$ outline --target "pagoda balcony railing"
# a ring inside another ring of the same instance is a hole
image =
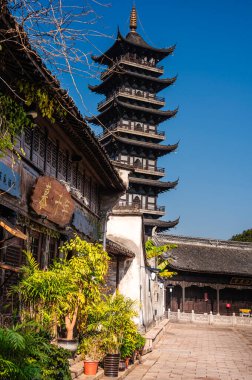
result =
[[[150,172],[154,172],[165,173],[165,168],[161,168],[155,167],[145,166],[137,164],[133,164],[133,166],[135,169],[144,170]]]
[[[103,79],[112,72],[117,64],[124,63],[139,67],[140,68],[146,69],[146,68],[152,71],[157,72],[162,74],[164,70],[164,66],[159,65],[155,65],[155,64],[156,63],[147,61],[142,58],[138,58],[134,57],[134,55],[127,53],[126,55],[120,56],[117,60],[111,67],[106,70],[102,71],[101,74],[100,78]]]
[[[106,127],[106,131],[96,136],[99,139],[103,137],[113,130],[121,130],[137,132],[140,134],[149,137],[147,136],[153,137],[157,136],[158,137],[162,136],[163,137],[165,136],[165,132],[163,131],[159,131],[147,130],[145,129],[141,126],[137,125],[138,124],[136,121],[136,125],[124,125],[122,122],[117,122],[119,123],[116,123],[107,128]]]
[[[164,105],[165,103],[165,98],[163,97],[159,97],[155,95],[148,93],[142,92],[139,90],[127,89],[123,87],[116,90],[113,95],[110,96],[104,100],[98,103],[98,110],[99,110],[107,104],[115,97],[122,96],[126,96],[130,98],[136,99],[141,101],[148,102],[160,105]]]
[[[145,213],[158,213],[164,214],[165,212],[165,206],[161,206],[151,205],[150,204],[146,205],[141,205],[141,202],[135,201],[130,202],[128,201],[120,200],[115,207],[115,209],[120,210],[138,210]]]

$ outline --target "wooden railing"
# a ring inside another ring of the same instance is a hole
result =
[[[154,62],[150,62],[142,58],[136,58],[132,55],[128,53],[129,54],[124,55],[119,57],[115,63],[109,68],[108,69],[101,72],[101,74],[100,78],[103,79],[111,72],[112,72],[116,65],[124,62],[126,63],[130,63],[135,64],[140,67],[147,68],[153,71],[163,73],[164,67],[164,66],[159,65],[155,65],[155,63]]]
[[[141,203],[136,201],[132,201],[132,202],[120,200],[117,204],[115,208],[118,209],[134,209],[148,211],[165,212],[165,206],[158,206],[152,205],[154,206],[148,205],[141,205]]]
[[[123,88],[119,88],[110,96],[102,101],[101,100],[98,104],[98,110],[103,107],[106,103],[110,102],[113,98],[121,95],[125,96],[125,95],[141,101],[146,101],[159,104],[164,104],[165,100],[165,98],[163,97],[159,97],[155,95],[138,90],[129,89]]]
[[[156,131],[150,130],[143,130],[145,129],[141,126],[133,125],[125,125],[121,122],[117,122],[119,123],[116,123],[107,128],[106,127],[106,131],[96,136],[98,138],[100,138],[107,134],[110,131],[118,129],[118,128],[131,131],[141,132],[147,134],[145,135],[150,135],[150,137],[155,136],[165,136],[165,132],[164,131],[160,131],[154,130]]]

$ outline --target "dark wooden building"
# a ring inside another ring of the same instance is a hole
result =
[[[169,182],[160,180],[165,176],[165,169],[158,167],[158,158],[177,150],[178,143],[167,145],[161,144],[165,139],[165,133],[159,130],[159,124],[175,116],[178,110],[164,110],[160,109],[165,105],[165,99],[157,95],[160,91],[173,84],[177,78],[160,78],[165,69],[158,63],[174,52],[175,46],[159,49],[148,45],[136,31],[137,27],[137,18],[135,6],[133,7],[130,19],[130,32],[124,38],[119,30],[114,44],[103,54],[99,56],[92,56],[95,62],[108,67],[101,73],[101,83],[94,86],[89,86],[90,90],[96,93],[105,95],[105,99],[98,104],[98,109],[100,113],[96,116],[88,118],[89,121],[103,128],[103,134],[98,137],[112,160],[129,166],[134,170],[130,176],[129,189],[121,198],[118,206],[125,209],[130,208],[139,208],[143,214],[146,233],[150,235],[153,227],[157,227],[157,231],[163,231],[176,225],[179,220],[167,221],[158,219],[165,215],[165,207],[158,205],[158,195],[162,192],[175,188],[178,182],[177,180]]]
[[[4,305],[8,304],[8,290],[11,284],[16,282],[20,265],[24,262],[23,248],[30,250],[41,266],[46,268],[57,255],[59,245],[76,232],[89,241],[96,241],[102,238],[102,232],[107,213],[125,190],[124,185],[113,166],[108,156],[82,117],[72,100],[47,69],[38,55],[31,49],[26,34],[22,34],[23,42],[19,41],[20,35],[15,32],[18,28],[12,16],[4,9],[0,16],[0,39],[1,43],[0,60],[1,75],[0,86],[0,96],[10,97],[33,118],[34,127],[24,127],[16,142],[15,152],[5,152],[0,158],[0,313],[5,312]],[[62,116],[54,114],[54,121],[43,115],[35,101],[28,106],[20,100],[18,83],[27,84],[32,91],[42,90],[59,104],[65,112]],[[120,247],[109,241],[108,247],[113,255],[120,254]],[[129,253],[122,249],[124,256]],[[27,44],[27,50],[23,44],[25,40]]]
[[[172,244],[176,244],[178,247],[168,251],[167,255],[170,259],[169,269],[177,274],[166,281],[166,309],[170,308],[173,312],[179,310],[186,312],[204,313],[211,311],[216,314],[229,314],[234,313],[239,314],[239,309],[252,309],[252,243],[248,243],[176,236],[158,234],[154,236],[154,240],[157,245]]]

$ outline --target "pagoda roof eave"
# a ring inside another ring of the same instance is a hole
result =
[[[129,183],[143,185],[160,188],[160,192],[165,191],[170,189],[174,189],[177,185],[179,181],[179,179],[178,179],[175,181],[169,181],[165,182],[143,178],[133,177],[129,177]]]
[[[150,226],[157,227],[157,230],[167,230],[167,229],[175,227],[179,222],[180,218],[175,219],[177,220],[171,221],[167,221],[156,219],[150,219],[144,218],[144,220],[143,221],[145,226]]]
[[[104,90],[111,80],[114,80],[116,76],[117,77],[121,75],[123,76],[127,76],[128,75],[137,78],[142,79],[149,82],[153,82],[159,88],[157,92],[158,92],[167,87],[173,84],[174,84],[177,79],[177,75],[171,78],[163,78],[163,79],[155,77],[152,77],[142,74],[123,69],[121,72],[116,71],[118,70],[112,72],[105,80],[97,85],[88,85],[88,88],[93,92],[100,93],[102,94]],[[120,66],[119,69],[121,70]]]
[[[166,116],[170,118],[175,116],[177,113],[179,109],[179,107],[178,107],[174,110],[169,110],[163,111],[158,109],[143,107],[120,101],[117,99],[115,99],[115,103],[120,106],[125,107],[129,109],[140,111],[148,113],[155,115]]]
[[[112,57],[118,55],[116,52],[121,49],[122,43],[127,46],[146,50],[155,54],[159,55],[159,61],[166,57],[170,54],[172,54],[176,47],[176,45],[173,45],[167,48],[157,48],[153,47],[146,43],[138,33],[134,33],[134,35],[132,38],[132,33],[128,33],[127,37],[123,37],[118,27],[117,38],[111,47],[104,53],[99,56],[92,55],[91,57],[94,62],[101,64],[107,65],[112,62]]]
[[[157,156],[161,156],[174,151],[176,150],[179,144],[179,142],[176,143],[172,145],[163,145],[155,143],[151,143],[149,142],[131,139],[126,138],[118,136],[113,133],[113,136],[112,134],[108,135],[111,136],[118,141],[122,143],[124,143],[128,145],[138,146],[146,149],[150,149],[154,150],[158,152]],[[103,145],[107,145],[109,142],[109,140],[106,144],[102,143]]]
[[[155,116],[158,118],[157,123],[161,123],[161,122],[166,120],[166,119],[174,117],[177,113],[179,108],[178,107],[174,110],[168,110],[164,111],[157,109],[143,107],[135,105],[120,101],[119,100],[115,98],[108,106],[105,110],[98,115],[97,116],[87,117],[86,118],[87,121],[93,123],[93,124],[102,125],[106,123],[105,118],[107,113],[111,111],[111,109],[115,108],[115,106],[130,110],[147,114],[152,114],[150,115]]]

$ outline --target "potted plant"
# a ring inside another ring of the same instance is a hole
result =
[[[104,372],[105,376],[114,377],[118,376],[120,353],[121,348],[126,325],[133,317],[137,316],[135,309],[135,302],[129,298],[125,297],[117,292],[115,295],[105,296],[103,301],[99,303],[98,307],[92,311],[87,329],[99,331],[102,333],[104,349],[106,353],[104,360]]]
[[[124,362],[125,363],[124,368],[128,368],[130,358],[131,358],[133,354],[136,349],[136,345],[137,327],[135,323],[131,320],[125,325],[125,326],[123,338],[122,343],[120,350],[121,358]]]
[[[28,264],[22,268],[22,279],[15,288],[21,299],[21,303],[23,308],[22,312],[23,318],[34,319],[50,329],[56,340],[58,337],[58,326],[63,327],[66,331],[66,337],[58,341],[60,345],[73,350],[72,344],[78,344],[74,338],[74,329],[84,329],[87,318],[89,305],[99,301],[101,296],[101,289],[108,267],[108,255],[99,244],[94,244],[86,242],[76,235],[75,238],[66,243],[60,248],[63,258],[57,260],[46,270],[40,269],[31,253],[26,253]],[[68,259],[70,253],[72,258]]]
[[[146,338],[142,336],[138,331],[135,337],[135,348],[137,355],[141,356],[143,352],[143,348],[144,348],[146,342]]]
[[[94,375],[97,373],[98,367],[99,362],[102,360],[105,354],[103,342],[103,340],[100,333],[97,334],[85,335],[82,340],[78,348],[78,352],[83,355],[82,356],[84,360],[84,374],[87,375]]]

